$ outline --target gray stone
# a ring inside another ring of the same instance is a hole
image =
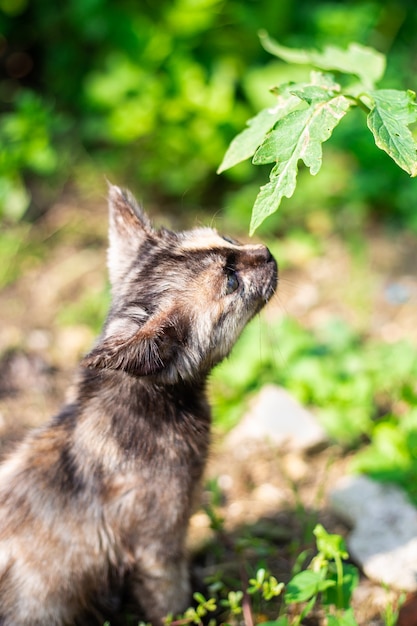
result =
[[[261,443],[267,443],[294,451],[303,451],[312,449],[324,444],[327,440],[326,434],[312,413],[308,411],[290,394],[283,388],[271,384],[263,387],[253,400],[248,412],[226,438],[226,445],[232,448],[239,447],[247,452]]]
[[[406,591],[417,591],[417,509],[411,504],[402,490],[396,486],[379,483],[364,476],[351,476],[343,478],[333,491],[329,495],[329,502],[334,511],[353,528],[347,542],[351,557],[358,563],[369,578],[394,588]]]

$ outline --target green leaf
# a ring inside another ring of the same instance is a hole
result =
[[[372,88],[376,82],[381,79],[385,71],[386,62],[385,56],[372,48],[366,47],[356,43],[351,43],[346,50],[330,45],[325,47],[322,52],[315,50],[292,49],[282,46],[267,35],[263,30],[260,34],[261,42],[265,50],[289,63],[311,65],[317,69],[338,71],[358,76],[366,88]]]
[[[322,591],[335,584],[334,581],[323,580],[323,574],[320,572],[316,572],[309,570],[304,570],[292,578],[287,585],[285,595],[285,601],[287,604],[304,602],[315,596]]]
[[[337,616],[333,615],[327,615],[327,626],[358,626],[357,622],[354,616],[353,609],[349,609],[342,614]]]
[[[201,604],[205,604],[207,601],[205,597],[199,592],[195,592],[193,595],[194,600],[198,603]]]
[[[255,152],[258,147],[263,141],[265,136],[274,126],[278,120],[285,116],[299,104],[300,100],[295,96],[290,94],[286,95],[278,95],[277,103],[274,107],[263,109],[254,117],[247,122],[248,127],[236,136],[231,143],[217,171],[218,174],[232,167],[238,163],[251,157]]]
[[[386,89],[373,91],[369,94],[373,100],[373,106],[368,116],[368,126],[373,133],[376,145],[385,152],[403,169],[413,177],[417,175],[417,145],[408,126],[417,121],[417,113],[416,94],[411,91],[403,91]]]
[[[322,599],[323,605],[331,605],[335,606],[339,609],[345,609],[349,608],[353,592],[358,585],[359,581],[359,574],[358,570],[354,565],[347,563],[342,563],[342,580],[338,581],[337,573],[333,563],[327,575],[327,580],[334,580],[335,584],[334,586],[330,586],[324,591]]]
[[[349,557],[343,537],[337,534],[329,534],[321,524],[317,524],[313,531],[316,538],[317,548],[320,553],[322,553],[325,558],[330,559],[334,559],[338,557],[345,559]]]
[[[284,118],[280,120],[254,155],[253,163],[259,164],[277,161],[271,172],[269,183],[261,187],[253,209],[250,230],[251,235],[265,218],[278,209],[282,197],[291,197],[295,189],[298,170],[298,160],[302,160],[313,175],[319,171],[322,161],[322,151],[321,144],[329,138],[334,128],[346,113],[351,103],[344,95],[333,95],[338,85],[334,84],[331,90],[327,84],[322,90],[317,89],[318,85],[313,85],[316,89],[313,95],[312,90],[305,87],[297,90],[297,96],[301,98],[304,91],[304,99],[311,104],[305,108],[291,112]],[[317,74],[312,79],[317,81]],[[320,92],[322,99],[317,98]]]
[[[407,448],[407,437],[395,423],[382,423],[375,426],[373,433],[371,445],[356,454],[351,464],[352,471],[357,472],[364,472],[373,475],[384,475],[392,479],[400,471],[405,472],[410,466],[411,459],[409,450]]]

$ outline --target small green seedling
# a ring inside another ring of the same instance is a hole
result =
[[[207,623],[207,617],[216,611],[218,606],[225,608],[232,623],[244,619],[246,624],[247,611],[249,611],[250,623],[256,624],[249,598],[259,598],[268,603],[281,596],[283,600],[281,604],[280,615],[274,620],[266,622],[262,621],[262,626],[300,626],[305,618],[311,615],[316,604],[321,606],[325,613],[327,626],[358,626],[350,605],[352,593],[358,582],[358,571],[354,566],[346,562],[348,555],[343,538],[336,534],[329,534],[319,523],[313,531],[316,539],[317,553],[305,570],[299,570],[299,561],[297,565],[297,571],[286,585],[280,582],[263,567],[258,569],[254,577],[249,579],[249,584],[246,590],[227,590],[227,596],[218,601],[216,597],[205,598],[201,593],[194,593],[195,606],[188,609],[178,618],[169,617],[166,621],[167,626],[185,626],[191,624],[202,626],[203,620]],[[219,585],[219,590],[222,595],[226,585]],[[212,587],[213,596],[217,595]]]
[[[313,532],[316,538],[317,554],[312,560],[307,569],[295,574],[286,587],[284,598],[286,605],[300,604],[304,606],[294,621],[287,623],[293,626],[298,626],[311,611],[319,599],[326,612],[329,626],[352,626],[356,624],[350,605],[351,595],[358,582],[358,572],[354,566],[344,562],[349,557],[342,537],[336,534],[329,534],[322,525],[318,523]]]
[[[249,580],[250,587],[247,590],[248,594],[261,593],[262,597],[267,601],[271,600],[280,595],[284,588],[284,583],[279,583],[274,576],[267,576],[267,572],[264,568],[260,568],[256,573],[256,577]]]
[[[242,601],[244,596],[243,592],[239,590],[240,591],[230,591],[227,598],[220,601],[221,605],[229,609],[231,614],[235,616],[242,614]]]
[[[281,608],[281,615],[275,620],[265,623],[264,626],[299,626],[305,618],[311,614],[316,604],[320,603],[325,612],[328,626],[357,626],[350,603],[352,593],[358,582],[358,573],[355,567],[345,562],[348,556],[343,538],[336,534],[329,534],[319,523],[313,531],[316,538],[317,554],[311,561],[308,568],[300,571],[297,562],[297,571],[286,585],[277,581],[275,577],[268,575],[265,569],[261,568],[249,582],[248,594],[252,595],[260,593],[264,600],[269,601],[282,594],[284,602]],[[291,605],[297,611],[291,611],[290,617],[288,609]]]
[[[203,594],[196,592],[192,595],[196,603],[196,607],[189,607],[181,618],[175,619],[171,616],[167,618],[165,622],[167,626],[185,626],[189,624],[195,624],[198,626],[202,626],[204,618],[210,613],[214,613],[217,609],[216,599],[212,598],[206,599]],[[205,623],[207,623],[205,619]]]

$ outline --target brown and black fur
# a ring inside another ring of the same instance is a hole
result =
[[[188,521],[207,456],[210,436],[210,411],[205,394],[205,380],[211,369],[228,354],[242,329],[273,295],[277,282],[277,265],[265,246],[239,245],[206,228],[177,233],[155,229],[130,195],[111,186],[108,266],[112,288],[112,305],[101,335],[90,353],[82,361],[73,398],[48,425],[30,434],[0,467],[0,626],[53,626],[75,624],[101,624],[108,615],[119,610],[126,594],[148,622],[160,626],[166,614],[182,612],[190,602],[190,585],[184,545]]]

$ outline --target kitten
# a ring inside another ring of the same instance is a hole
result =
[[[126,594],[148,622],[160,626],[166,614],[182,612],[190,602],[190,584],[184,545],[188,521],[207,456],[210,434],[210,412],[205,393],[205,382],[210,370],[228,354],[243,328],[273,295],[277,284],[277,265],[267,248],[261,245],[242,245],[218,235],[214,229],[203,228],[177,233],[164,229],[156,230],[129,194],[112,185],[109,194],[110,220],[108,262],[113,301],[101,335],[90,353],[82,360],[74,397],[48,425],[28,435],[0,468],[0,625],[11,626],[61,626],[67,624],[100,624],[112,612],[117,613]]]

